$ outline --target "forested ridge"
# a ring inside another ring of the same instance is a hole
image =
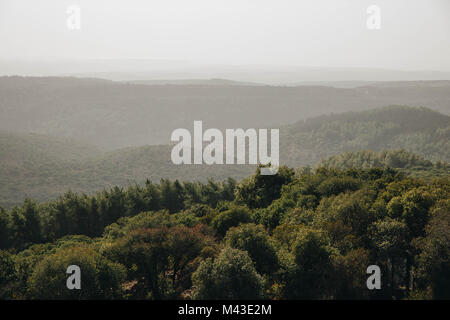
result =
[[[404,149],[422,156],[429,160],[450,162],[450,117],[427,108],[415,108],[404,106],[389,106],[361,112],[349,112],[337,114],[325,115],[298,122],[285,128],[280,139],[280,153],[286,164],[293,166],[311,165],[327,157],[345,152],[365,150],[379,151],[397,149]]]
[[[449,175],[450,171],[449,163],[444,161],[438,161],[434,162],[427,160],[423,157],[405,150],[386,150],[378,152],[366,150],[351,152],[346,152],[323,160],[318,163],[316,167],[321,167],[341,169],[360,168],[360,169],[379,168],[384,168],[388,167],[397,169],[402,172],[414,177],[421,177],[426,179],[438,177],[445,177]]]
[[[229,177],[239,180],[251,174],[256,166],[244,165],[216,165],[208,166],[200,165],[178,166],[170,162],[171,145],[160,145],[124,148],[112,151],[106,151],[68,139],[50,137],[46,135],[0,132],[0,206],[9,208],[22,202],[27,197],[40,201],[52,200],[67,190],[90,193],[106,188],[117,186],[124,187],[136,183],[143,185],[147,179],[157,183],[161,179],[198,180],[205,182],[210,178],[223,181]],[[393,106],[360,112],[352,112],[316,117],[280,128],[280,162],[291,167],[313,166],[322,160],[345,152],[367,150],[379,151],[403,149],[423,158],[422,164],[407,169],[408,173],[418,176],[430,175],[433,165],[450,161],[450,117],[426,108],[416,108],[400,106]],[[388,161],[387,165],[396,168],[403,169],[402,162]],[[445,174],[445,167],[435,168],[431,175]]]
[[[353,88],[338,88],[322,86],[309,86],[287,87],[282,86],[188,85],[152,85],[125,83],[96,79],[86,79],[63,77],[13,77],[0,77],[0,129],[16,132],[31,132],[77,139],[110,150],[127,147],[144,145],[167,144],[172,131],[178,128],[190,128],[194,120],[202,119],[206,127],[222,129],[229,128],[260,128],[277,127],[290,124],[301,119],[313,118],[324,114],[366,110],[391,105],[426,106],[446,115],[450,114],[450,81],[396,82],[388,82],[378,85]]]
[[[160,1],[26,1],[0,0],[0,309],[6,320],[10,305],[12,317],[24,311],[42,315],[103,317],[109,312],[141,317],[139,307],[148,320],[270,318],[303,320],[311,306],[311,317],[335,317],[343,307],[345,317],[394,316],[420,311],[437,314],[436,305],[450,301],[450,0],[435,0],[385,1],[255,1],[182,0]],[[51,304],[43,313],[32,309]],[[59,313],[54,306],[72,305]],[[358,313],[356,305],[367,307]]]
[[[133,147],[110,151],[66,138],[58,138],[35,133],[0,132],[0,299],[450,299],[450,222],[449,139],[450,117],[430,109],[399,106],[390,107],[316,117],[280,127],[280,160],[283,165],[275,176],[260,176],[260,167],[245,165],[203,165],[175,166],[170,161],[171,145]],[[82,290],[68,290],[66,269],[70,265],[79,265],[82,271]],[[382,271],[382,290],[367,290],[368,265],[379,265]],[[97,80],[82,85],[88,87],[92,84],[110,92],[110,83]],[[62,82],[58,90],[72,90],[73,83]],[[263,89],[239,88],[248,94]],[[196,87],[188,90],[190,94],[203,90]],[[217,92],[236,89],[217,87]],[[167,85],[163,91],[179,90]],[[130,92],[143,89],[130,86]]]
[[[306,168],[296,170],[281,166],[277,175],[260,176],[260,169],[239,183],[231,179],[223,182],[194,183],[164,180],[157,184],[148,181],[144,186],[116,187],[90,196],[68,192],[54,201],[42,203],[26,200],[24,205],[0,212],[0,298],[7,299],[258,299],[376,299],[449,298],[450,204],[449,199],[450,187],[448,176],[429,180],[414,178],[389,167],[360,169]],[[66,290],[66,267],[73,264],[81,266],[83,278],[83,290]],[[382,268],[382,289],[369,291],[366,286],[366,267],[374,263]]]

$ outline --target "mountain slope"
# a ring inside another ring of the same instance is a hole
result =
[[[361,150],[363,151],[350,152],[346,152],[323,160],[318,163],[316,167],[321,167],[334,168],[343,170],[352,168],[365,169],[377,167],[381,168],[388,167],[397,169],[411,176],[424,178],[429,177],[444,177],[450,175],[450,164],[446,162],[440,162],[433,163],[413,153],[402,150],[390,150],[378,152],[367,150]]]
[[[148,179],[158,182],[162,179],[178,179],[188,181],[200,180],[205,181],[209,178],[224,180],[229,177],[237,179],[249,175],[256,167],[248,165],[237,166],[233,165],[204,165],[176,166],[170,160],[171,146],[149,146],[128,148],[107,152],[102,152],[92,147],[83,148],[81,144],[65,139],[65,145],[60,145],[61,139],[39,135],[0,132],[0,206],[7,208],[21,203],[27,197],[41,201],[52,199],[69,190],[76,192],[91,192],[113,187],[117,185],[124,186],[137,183],[142,184]]]
[[[298,122],[283,129],[280,139],[280,151],[282,162],[294,167],[313,164],[326,157],[348,151],[367,150],[402,149],[422,155],[427,159],[435,161],[439,160],[450,161],[450,117],[426,108],[414,108],[402,106],[392,106],[361,112],[352,112],[322,116]]]
[[[26,196],[39,200],[49,200],[70,189],[77,192],[90,192],[117,185],[122,186],[135,183],[143,183],[147,179],[158,181],[162,178],[186,181],[199,180],[204,181],[209,178],[220,180],[230,177],[239,179],[249,175],[254,170],[254,166],[246,165],[175,165],[170,161],[171,146],[167,145],[134,147],[125,148],[106,152],[64,139],[59,139],[37,135],[0,132],[0,205],[7,207],[20,203]],[[294,167],[314,165],[322,159],[348,151],[370,150],[401,149],[416,153],[423,158],[412,159],[416,166],[422,167],[422,175],[448,175],[441,167],[438,171],[428,160],[450,162],[450,117],[425,108],[415,108],[396,106],[360,112],[352,112],[313,118],[280,129],[280,153],[281,163]],[[369,163],[390,163],[380,156],[362,154],[361,157],[369,157]],[[348,160],[359,167],[359,160]]]

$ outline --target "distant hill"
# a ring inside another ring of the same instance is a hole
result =
[[[323,160],[318,163],[316,167],[323,167],[341,169],[357,168],[358,169],[365,169],[377,167],[381,168],[388,167],[397,169],[411,176],[424,178],[429,177],[444,177],[450,175],[450,164],[447,162],[443,162],[439,161],[434,163],[428,160],[426,160],[421,156],[415,154],[404,150],[391,150],[376,152],[368,150],[361,150],[363,151],[350,152],[346,152]]]
[[[158,181],[162,178],[185,180],[199,180],[204,181],[210,178],[221,180],[231,177],[237,179],[247,176],[254,170],[254,166],[246,165],[190,165],[175,166],[170,159],[171,147],[167,145],[131,147],[106,152],[70,140],[30,134],[0,132],[0,205],[7,207],[21,202],[26,196],[39,200],[47,200],[55,197],[69,189],[78,192],[90,192],[117,185],[122,186],[135,183],[143,183],[147,178],[153,181]],[[280,153],[281,163],[294,167],[317,164],[321,160],[346,152],[366,150],[351,156],[345,155],[332,158],[322,164],[340,167],[351,165],[366,167],[368,165],[392,165],[420,176],[437,175],[448,175],[448,166],[433,164],[429,160],[450,162],[450,117],[428,109],[394,106],[361,112],[351,112],[313,118],[280,128]],[[370,153],[387,149],[403,149],[418,155],[383,153]],[[396,158],[407,160],[408,166],[398,165],[391,161]]]
[[[111,150],[124,147],[147,145],[168,144],[171,132],[177,128],[192,128],[193,120],[203,120],[205,127],[222,129],[229,128],[259,128],[278,127],[293,123],[298,120],[314,117],[324,114],[360,111],[395,104],[414,106],[425,106],[450,115],[450,85],[434,86],[398,86],[389,87],[367,86],[348,89],[317,86],[284,87],[240,85],[214,85],[210,86],[194,85],[156,85],[134,84],[95,79],[60,78],[0,77],[0,129],[17,132],[32,132],[76,139],[103,148]]]
[[[248,64],[250,65],[202,63],[190,61],[169,59],[111,59],[22,59],[6,60],[0,59],[0,75],[43,76],[70,76],[103,78],[118,81],[124,81],[158,79],[209,79],[213,78],[230,79],[237,81],[263,83],[270,85],[282,85],[292,83],[320,81],[400,81],[450,79],[450,71],[425,70],[408,71],[404,70],[353,67],[319,67],[291,65],[272,65]]]
[[[0,206],[7,208],[21,203],[27,197],[42,201],[52,199],[69,190],[76,192],[92,192],[115,186],[125,186],[137,183],[142,184],[148,179],[158,183],[161,179],[179,179],[183,181],[192,181],[197,180],[205,182],[209,177],[220,181],[229,178],[239,179],[252,173],[256,167],[248,165],[206,165],[176,166],[170,160],[171,146],[150,146],[126,148],[108,152],[103,152],[93,147],[85,146],[77,142],[39,135],[29,134],[0,132]]]
[[[450,86],[450,80],[428,80],[426,81],[310,81],[298,82],[286,85],[291,86],[322,86],[338,88],[347,88],[370,87],[394,88],[409,87],[413,87],[417,88],[424,87],[446,87]]]
[[[68,138],[56,138],[43,135],[23,133],[13,133],[0,131],[0,206],[9,206],[19,203],[27,196],[34,197],[41,200],[56,197],[61,191],[77,186],[79,179],[70,175],[73,171],[79,170],[83,162],[103,154],[100,150],[95,147],[82,144]],[[83,183],[83,188],[87,187]]]
[[[384,88],[391,87],[391,88],[398,87],[396,88],[405,87],[413,87],[417,88],[424,87],[446,87],[450,86],[450,80],[431,80],[427,81],[384,81],[368,83],[359,86],[367,86],[386,87]]]
[[[9,132],[0,130],[0,164],[9,161],[18,163],[22,161],[43,160],[60,160],[75,161],[93,157],[93,156],[102,154],[101,149],[90,145],[81,143],[74,139],[47,136],[42,134]]]
[[[283,162],[294,167],[314,164],[324,158],[344,152],[350,151],[367,150],[379,151],[386,149],[404,149],[422,156],[429,160],[438,161],[450,161],[450,117],[426,108],[415,108],[400,106],[392,106],[361,112],[350,112],[316,117],[285,127],[280,138],[280,154]]]
[[[156,85],[184,85],[191,86],[189,85],[202,86],[265,86],[265,84],[260,84],[252,82],[246,82],[236,81],[224,79],[181,79],[177,80],[169,79],[167,80],[144,80],[126,81],[124,82],[133,84]]]

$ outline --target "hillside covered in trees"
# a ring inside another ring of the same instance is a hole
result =
[[[94,79],[12,78],[0,78],[0,111],[7,116],[0,119],[0,290],[0,299],[450,299],[450,183],[450,124],[447,82],[380,84],[349,89],[318,87],[272,87],[235,84],[156,85],[123,83]],[[232,128],[280,127],[280,169],[275,176],[261,176],[259,167],[247,165],[174,165],[170,159],[171,146],[166,143],[173,128],[189,127],[199,114],[210,116],[205,120],[207,127]],[[66,290],[68,265],[80,265],[83,276],[83,290]],[[375,264],[382,269],[382,290],[368,290],[366,267]],[[426,104],[443,113],[421,107],[394,106],[369,109],[398,102],[413,105]],[[318,116],[332,111],[347,112]],[[291,120],[309,118],[292,124]],[[162,141],[167,144],[147,145]]]
[[[36,134],[25,134],[0,131],[0,206],[9,208],[22,202],[27,197],[42,201],[54,199],[60,194],[70,189],[75,192],[92,192],[116,186],[124,187],[136,183],[143,185],[147,178],[156,183],[163,179],[177,179],[181,181],[192,181],[197,180],[205,182],[210,178],[221,181],[230,177],[237,180],[249,175],[255,170],[255,166],[245,165],[200,165],[176,166],[170,160],[171,146],[167,145],[134,147],[124,148],[112,151],[107,151],[64,138],[57,138]],[[445,174],[450,157],[450,117],[428,109],[395,106],[360,112],[353,112],[313,118],[280,128],[280,162],[293,167],[313,166],[323,159],[349,151],[403,149],[418,155],[388,154],[395,158],[407,158],[397,161],[386,161],[388,166],[400,169],[406,169],[402,163],[418,168],[408,168],[409,172],[419,170],[418,176],[432,175]],[[369,166],[379,162],[370,160]],[[362,158],[372,157],[369,153]],[[414,160],[420,156],[426,159]],[[409,160],[417,162],[413,165]]]
[[[391,168],[351,169],[307,168],[296,172],[283,166],[275,176],[261,176],[260,170],[238,183],[231,179],[222,183],[186,183],[164,180],[159,184],[148,182],[143,187],[115,188],[89,196],[68,192],[54,201],[42,203],[27,200],[22,206],[0,211],[0,298],[7,299],[314,299],[382,299],[450,298],[450,214],[450,186],[448,176],[428,181],[410,177]],[[83,290],[66,290],[66,267],[73,264],[80,266],[83,274]],[[382,289],[369,291],[366,286],[366,267],[374,263],[382,268]]]
[[[350,112],[338,114],[325,115],[299,122],[285,128],[280,139],[280,153],[285,163],[291,166],[311,165],[327,157],[344,152],[366,150],[379,151],[393,149],[404,149],[422,156],[429,160],[450,162],[450,117],[426,108],[414,108],[403,106],[391,106],[360,112]]]
[[[222,129],[229,128],[258,128],[279,127],[303,119],[316,117],[324,114],[366,110],[391,105],[426,106],[447,115],[450,114],[450,81],[398,82],[352,88],[338,88],[322,86],[299,86],[295,87],[273,86],[232,85],[225,83],[221,85],[151,85],[116,82],[99,79],[87,79],[47,77],[0,77],[0,129],[15,132],[29,132],[75,139],[109,150],[142,145],[168,144],[171,132],[178,128],[191,128],[194,120],[203,120],[206,127]]]
[[[343,153],[323,160],[316,166],[321,167],[332,168],[344,170],[354,168],[362,169],[377,168],[394,168],[410,176],[426,178],[445,177],[449,175],[450,169],[448,162],[438,161],[434,163],[415,154],[404,150],[389,150],[378,152],[363,150],[364,151],[349,152]]]

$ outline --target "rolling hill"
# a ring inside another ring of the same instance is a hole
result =
[[[380,168],[385,168],[387,167],[394,168],[410,176],[421,178],[431,178],[448,176],[450,172],[450,163],[438,161],[434,163],[425,159],[421,156],[415,154],[404,150],[388,150],[377,152],[365,150],[353,152],[347,152],[330,157],[319,162],[315,167],[322,167],[339,169],[343,170],[353,168],[359,169]]]
[[[231,128],[259,128],[278,127],[291,124],[298,120],[314,117],[325,114],[367,110],[384,106],[397,104],[413,106],[426,106],[445,114],[450,114],[450,83],[444,81],[432,86],[425,82],[416,82],[413,86],[408,82],[385,83],[381,86],[371,85],[354,88],[340,88],[317,86],[284,87],[280,86],[225,85],[152,85],[124,83],[98,79],[11,77],[0,77],[0,129],[15,132],[31,132],[74,139],[111,150],[126,147],[146,145],[168,144],[171,132],[177,128],[192,128],[193,120],[202,120],[207,127],[220,129]]]
[[[171,146],[167,145],[147,146],[122,148],[114,151],[105,151],[67,139],[31,134],[0,132],[0,205],[6,207],[21,203],[25,197],[41,200],[51,199],[70,189],[76,192],[90,192],[117,185],[122,186],[135,183],[143,183],[147,179],[157,182],[161,179],[198,180],[204,181],[210,178],[221,180],[229,177],[239,179],[249,175],[254,170],[254,166],[246,165],[188,165],[175,166],[170,159]],[[280,128],[280,153],[281,163],[294,167],[314,165],[323,159],[346,152],[365,150],[379,151],[389,149],[402,149],[416,153],[419,157],[413,161],[422,172],[422,176],[431,173],[438,175],[448,175],[448,167],[444,166],[435,171],[436,167],[429,160],[450,162],[450,117],[428,109],[395,106],[360,112],[352,112],[316,117]],[[363,156],[375,159],[368,162],[392,164],[380,156],[370,154]]]
[[[158,182],[162,179],[177,179],[189,181],[199,180],[205,181],[209,178],[224,180],[228,178],[239,179],[252,173],[255,166],[245,165],[209,165],[176,166],[170,160],[171,146],[148,146],[127,148],[106,152],[100,151],[96,148],[65,139],[66,143],[61,146],[61,139],[42,135],[0,132],[0,207],[8,208],[21,203],[26,197],[42,201],[52,199],[69,190],[76,192],[84,192],[88,193],[116,186],[125,186],[136,183],[142,184],[148,179]]]
[[[263,86],[265,85],[253,82],[245,82],[214,78],[215,79],[178,79],[156,80],[144,80],[125,81],[123,82],[131,84],[152,85],[175,85],[198,86]]]
[[[428,160],[439,161],[450,161],[450,117],[426,108],[414,108],[402,106],[391,106],[360,112],[349,112],[340,114],[326,115],[298,122],[283,129],[280,139],[280,156],[284,163],[290,166],[295,167],[314,164],[324,158],[344,152],[350,151],[367,150],[379,151],[386,149],[402,149],[422,155]]]

